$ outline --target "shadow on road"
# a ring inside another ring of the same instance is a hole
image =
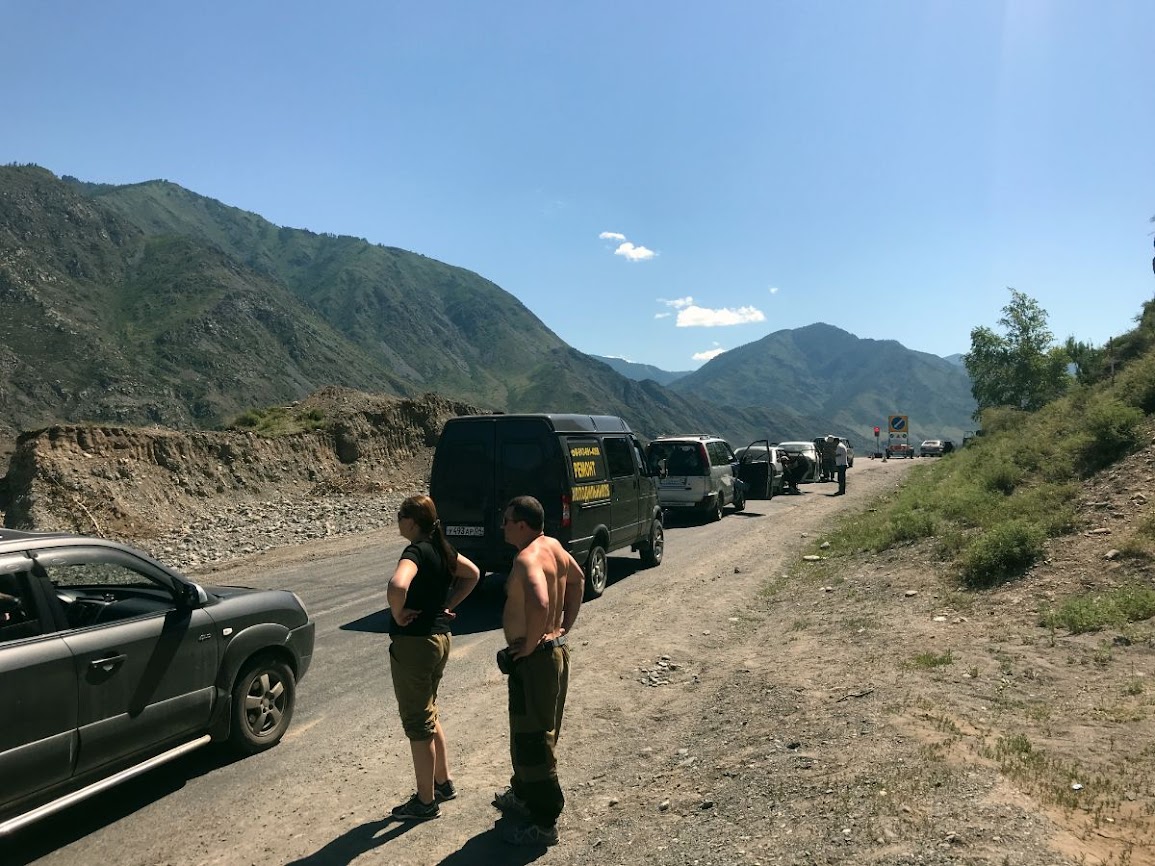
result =
[[[242,759],[223,747],[210,745],[117,786],[112,794],[94,797],[41,820],[0,841],[1,860],[7,866],[25,866],[57,850],[80,840],[90,834],[115,823],[181,789],[190,780],[228,765]]]
[[[290,862],[285,866],[344,866],[351,863],[363,854],[388,843],[399,837],[413,827],[413,823],[387,818],[364,823],[353,828],[330,842],[313,854]],[[388,828],[387,832],[380,832]]]
[[[545,847],[517,847],[505,842],[501,834],[509,820],[503,817],[497,820],[494,827],[482,832],[468,840],[459,850],[439,861],[438,866],[479,866],[479,864],[502,864],[502,866],[523,866],[536,860],[549,850]]]

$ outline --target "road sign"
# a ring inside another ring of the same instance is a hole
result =
[[[894,433],[906,433],[908,428],[908,416],[902,415],[891,415],[889,418],[889,432]]]

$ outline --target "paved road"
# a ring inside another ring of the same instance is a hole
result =
[[[215,749],[205,749],[24,830],[0,853],[0,863],[57,866],[268,863],[345,864],[411,829],[406,825],[366,822],[366,814],[382,815],[412,789],[409,749],[401,734],[388,679],[385,583],[403,546],[402,539],[374,533],[280,553],[198,578],[210,582],[292,588],[300,594],[317,623],[315,661],[299,690],[296,716],[282,745],[266,753],[235,762]],[[441,696],[452,747],[469,756],[468,767],[458,767],[458,780],[488,791],[508,773],[502,681],[491,660],[500,645],[500,588],[490,578],[463,606],[455,627],[452,669]],[[807,485],[805,495],[750,503],[746,512],[706,525],[674,524],[667,531],[666,559],[659,569],[643,570],[637,555],[624,551],[610,557],[610,585],[603,598],[584,607],[580,627],[588,635],[616,627],[610,615],[626,606],[644,612],[668,575],[702,568],[705,553],[747,543],[751,531],[771,539],[770,529],[793,512],[844,507],[852,498],[829,499],[833,485]],[[862,477],[862,469],[883,469],[861,459],[850,477]]]

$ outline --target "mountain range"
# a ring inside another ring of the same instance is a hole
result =
[[[593,412],[623,415],[644,436],[691,429],[718,432],[742,444],[757,438],[799,438],[829,432],[855,437],[893,411],[911,415],[913,428],[928,435],[960,435],[973,409],[965,373],[944,359],[909,351],[897,343],[863,340],[826,324],[775,333],[721,355],[692,373],[667,373],[656,368],[589,356],[568,345],[513,296],[471,271],[410,252],[357,239],[283,227],[162,180],[129,185],[90,184],[33,166],[0,167],[0,422],[10,433],[63,421],[162,425],[177,428],[218,427],[248,409],[292,401],[329,384],[402,397],[432,392],[497,410]]]

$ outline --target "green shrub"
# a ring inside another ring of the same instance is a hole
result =
[[[1148,355],[1128,365],[1118,378],[1116,387],[1121,399],[1129,405],[1147,414],[1155,414],[1155,355]]]
[[[1155,589],[1142,586],[1126,586],[1102,595],[1085,595],[1067,599],[1057,608],[1044,613],[1042,619],[1044,625],[1052,628],[1063,627],[1073,634],[1078,634],[1095,631],[1107,626],[1117,626],[1149,619],[1155,616]]]
[[[996,460],[981,465],[977,474],[977,481],[984,489],[1006,495],[1013,493],[1024,477],[1023,469],[1008,461]]]
[[[1085,475],[1089,475],[1113,463],[1135,449],[1140,443],[1141,426],[1144,420],[1143,411],[1112,397],[1103,396],[1088,403],[1080,419],[1082,430],[1075,438],[1077,444],[1076,453],[1079,468]]]
[[[1021,575],[1042,556],[1044,535],[1038,526],[1024,520],[1019,519],[1004,523],[991,529],[971,542],[964,550],[961,560],[961,578],[964,584],[973,588],[988,587]]]

